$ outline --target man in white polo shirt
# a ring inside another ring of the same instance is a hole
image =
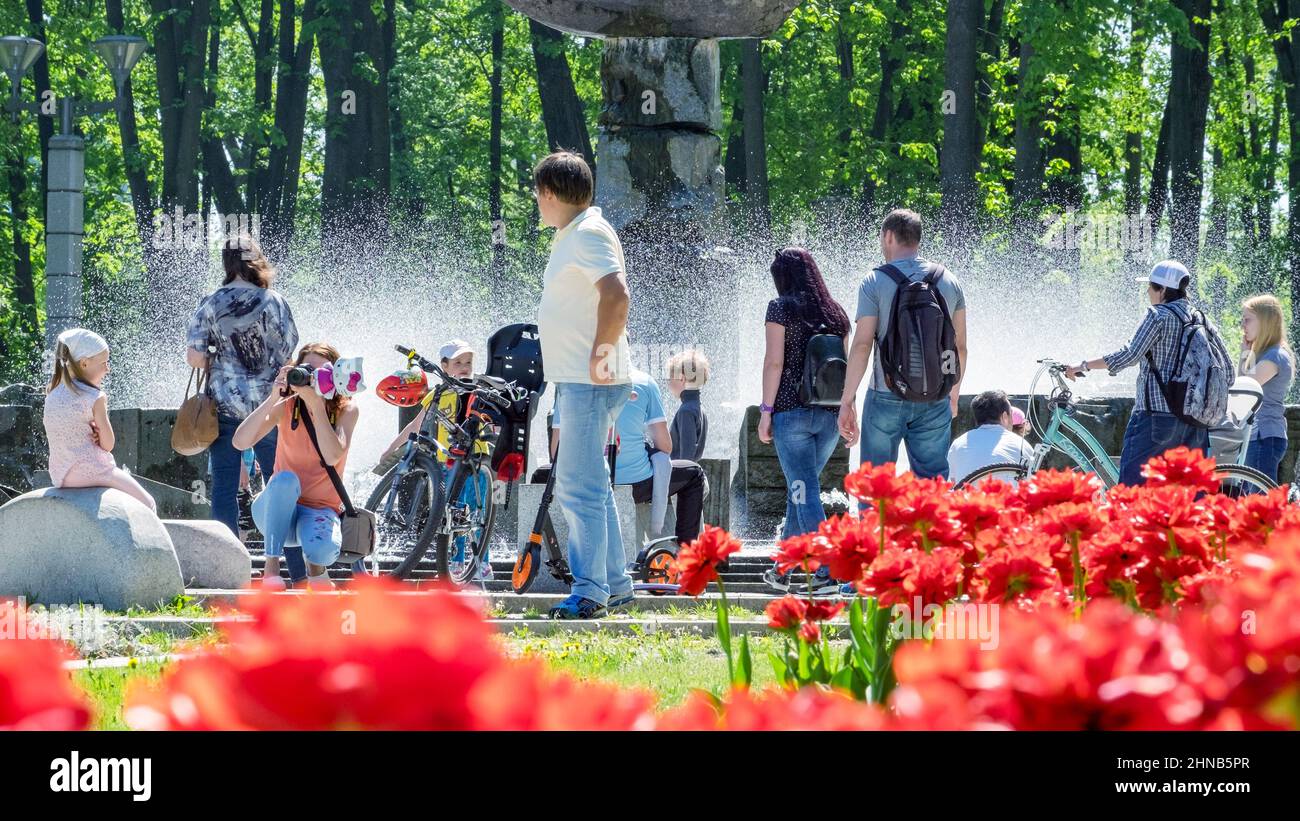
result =
[[[976,427],[954,440],[948,451],[949,479],[955,484],[981,468],[996,464],[1026,464],[1033,453],[1033,447],[1021,436],[1013,431],[1015,409],[1010,403],[1006,393],[1000,390],[990,390],[980,394],[972,401],[972,411],[975,417]]]
[[[534,188],[542,223],[557,229],[544,277],[544,287],[537,317],[546,379],[556,384],[556,410],[565,419],[564,440],[556,459],[555,497],[562,508],[570,532],[568,561],[574,578],[571,595],[549,612],[551,619],[589,619],[604,616],[608,608],[632,602],[632,580],[625,568],[625,554],[604,451],[607,434],[631,394],[630,365],[626,329],[629,301],[622,247],[613,228],[591,204],[594,186],[590,169],[581,156],[560,150],[542,159],[534,170]]]

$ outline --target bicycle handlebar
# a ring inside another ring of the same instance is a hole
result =
[[[413,349],[397,344],[396,351],[416,362],[423,370],[432,372],[447,384],[470,392],[502,410],[506,410],[516,401],[522,397],[522,390],[509,383],[500,388],[484,384],[474,379],[467,379],[451,376],[440,367],[419,354]]]

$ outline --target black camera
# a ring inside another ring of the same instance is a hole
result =
[[[301,387],[309,386],[313,377],[314,368],[306,365],[298,365],[289,370],[286,375],[287,382],[290,386]]]

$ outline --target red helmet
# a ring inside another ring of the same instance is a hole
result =
[[[377,394],[387,403],[400,407],[410,407],[419,403],[429,390],[427,378],[422,370],[414,368],[397,371],[381,380],[376,389]]]

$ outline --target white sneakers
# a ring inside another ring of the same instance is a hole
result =
[[[308,576],[307,580],[309,589],[314,590],[331,590],[335,589],[335,584],[330,580],[327,570],[318,576]]]
[[[287,589],[287,585],[284,579],[278,573],[270,576],[264,575],[261,580],[261,589],[271,591],[283,591]]]

